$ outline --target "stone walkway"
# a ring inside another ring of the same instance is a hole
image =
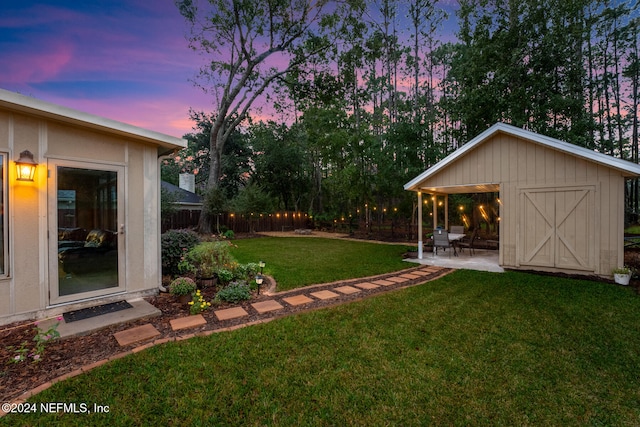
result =
[[[444,268],[431,266],[427,266],[407,271],[367,278],[336,282],[332,284],[323,284],[300,288],[289,291],[268,294],[271,298],[250,304],[250,309],[256,313],[251,313],[242,307],[234,307],[214,311],[215,318],[220,322],[228,320],[243,318],[249,318],[251,314],[261,315],[281,310],[288,306],[303,308],[314,303],[325,302],[329,305],[340,296],[351,295],[357,296],[358,293],[378,289],[383,292],[385,287],[405,284],[410,285],[418,281],[422,283],[441,276],[452,270]],[[114,335],[120,346],[128,346],[135,343],[150,340],[161,334],[151,323],[118,332]],[[171,329],[175,331],[198,327],[207,324],[207,320],[201,315],[191,315],[180,318],[170,320]]]
[[[151,322],[115,333],[114,336],[121,347],[137,345],[135,348],[127,349],[106,359],[94,362],[49,381],[17,397],[12,403],[23,403],[30,397],[47,389],[56,383],[81,374],[109,362],[163,343],[226,331],[272,320],[278,317],[273,315],[287,306],[296,307],[304,311],[358,300],[393,289],[397,289],[422,284],[442,276],[452,271],[452,269],[432,266],[423,266],[408,270],[366,278],[355,279],[311,286],[278,293],[265,293],[268,298],[250,304],[245,308],[237,307],[215,310],[214,315],[218,322],[215,328],[191,333],[187,330],[198,328],[209,324],[202,315],[191,315],[169,320],[172,331],[187,331],[179,336],[162,338],[160,333]],[[226,321],[234,321],[231,326],[224,326]],[[0,409],[0,418],[7,413]],[[237,320],[247,318],[245,323]]]

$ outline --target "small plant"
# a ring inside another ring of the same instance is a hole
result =
[[[624,267],[616,268],[612,270],[612,274],[624,274],[624,275],[633,273],[632,272],[632,271],[629,267],[625,266]]]
[[[216,300],[220,301],[224,301],[232,303],[236,303],[245,300],[249,300],[251,297],[250,288],[246,283],[240,282],[233,282],[218,292],[216,296]]]
[[[171,230],[161,235],[162,255],[162,270],[163,274],[175,275],[180,274],[179,267],[180,262],[183,261],[188,252],[199,242],[199,238],[197,234],[190,230]]]
[[[16,354],[12,360],[13,363],[19,363],[28,360],[30,357],[34,363],[40,362],[44,353],[46,345],[60,337],[60,334],[57,329],[62,318],[63,317],[57,317],[57,321],[45,331],[38,326],[38,322],[34,322],[35,328],[35,335],[33,339],[35,345],[30,350],[28,342],[23,342],[18,349],[14,350]]]
[[[179,296],[187,295],[191,294],[195,291],[197,287],[195,282],[191,279],[187,277],[179,277],[172,281],[170,285],[170,292],[172,295]]]
[[[248,280],[254,277],[258,273],[260,269],[258,263],[248,263],[246,264],[241,264],[237,266],[234,272],[236,279],[243,280]]]
[[[232,231],[234,230],[228,230],[223,233],[224,238],[231,240],[234,239],[235,235],[236,234]]]
[[[204,311],[211,306],[211,302],[206,302],[203,297],[200,290],[198,290],[192,294],[192,301],[189,302],[190,308],[190,314],[194,315],[198,314]]]
[[[233,272],[225,268],[221,268],[217,270],[216,274],[220,283],[225,284],[227,284],[233,280],[234,276]]]

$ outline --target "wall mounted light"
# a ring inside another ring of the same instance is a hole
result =
[[[34,155],[28,150],[26,150],[22,152],[21,151],[19,159],[15,161],[18,181],[26,181],[33,182],[35,173],[36,167],[38,163],[34,161]]]

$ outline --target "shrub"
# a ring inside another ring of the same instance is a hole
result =
[[[229,302],[232,303],[236,303],[245,300],[249,300],[251,297],[250,288],[246,283],[238,282],[234,282],[219,291],[216,296],[216,300]]]
[[[194,272],[202,277],[211,277],[221,268],[227,268],[237,263],[231,254],[229,247],[230,243],[221,241],[215,241],[213,242],[204,242],[199,244],[194,247],[186,254],[185,263],[193,268]]]
[[[177,296],[188,295],[194,292],[197,287],[195,283],[192,279],[185,277],[179,277],[171,282],[169,289],[171,294]]]
[[[249,280],[257,274],[259,270],[259,265],[256,263],[249,263],[245,264],[239,264],[234,271],[234,278],[241,280]]]
[[[199,238],[197,234],[190,230],[171,230],[161,235],[162,255],[162,270],[163,274],[178,275],[179,271],[178,265],[186,254],[190,250],[199,242]]]
[[[230,282],[234,277],[234,273],[231,271],[225,268],[221,268],[216,271],[217,276],[219,280],[222,284],[226,284]]]
[[[231,240],[234,239],[235,235],[236,234],[232,231],[234,230],[226,230],[223,234],[223,236],[227,239]]]

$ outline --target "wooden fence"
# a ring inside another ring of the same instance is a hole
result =
[[[413,243],[417,238],[417,226],[408,219],[375,220],[367,222],[355,218],[349,219],[338,219],[331,221],[322,221],[310,218],[308,214],[297,212],[280,212],[272,214],[252,215],[242,215],[230,213],[220,214],[218,218],[221,230],[231,229],[236,233],[243,233],[275,231],[293,231],[297,229],[307,229],[349,234],[356,238],[389,241],[393,241]],[[200,210],[181,210],[169,217],[164,219],[162,225],[162,232],[172,229],[188,229],[197,227],[200,214]]]
[[[308,229],[313,228],[313,223],[307,214],[298,212],[279,212],[281,213],[252,215],[242,215],[231,213],[224,213],[218,215],[219,226],[223,229],[228,229],[232,230],[236,233],[243,233],[271,231],[292,231],[296,229]],[[197,226],[200,216],[200,210],[181,210],[167,218],[163,219],[162,228],[163,233],[170,229],[183,229],[194,228]]]

